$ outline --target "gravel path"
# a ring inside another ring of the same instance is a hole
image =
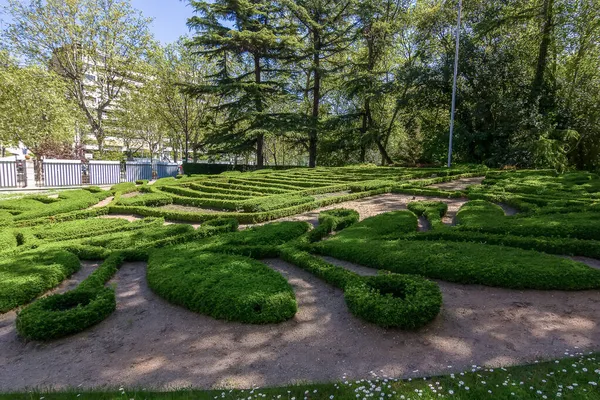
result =
[[[343,293],[306,272],[280,260],[264,260],[267,264],[284,275],[294,287],[300,310],[293,319],[282,324],[257,326],[215,320],[170,304],[153,294],[145,282],[145,263],[126,263],[116,275],[117,311],[100,324],[78,335],[48,343],[23,342],[14,331],[14,312],[0,316],[0,391],[20,390],[30,387],[117,387],[121,385],[163,389],[186,386],[207,388],[264,386],[299,382],[338,380],[345,374],[350,378],[366,378],[372,371],[380,375],[407,377],[461,371],[473,365],[502,366],[561,356],[566,349],[600,349],[600,291],[574,293],[506,290],[473,285],[469,286],[439,282],[444,298],[444,307],[439,317],[431,324],[417,332],[387,330],[362,322],[349,313],[343,299]],[[360,273],[374,273],[370,269],[345,263],[339,263]]]

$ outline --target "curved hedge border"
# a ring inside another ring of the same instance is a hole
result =
[[[308,233],[308,238],[310,242],[315,242],[320,240],[332,232],[337,230],[341,230],[358,222],[359,220],[359,213],[354,210],[341,208],[337,209],[329,210],[320,213],[318,217],[319,225],[314,229]]]
[[[442,295],[438,285],[434,282],[412,275],[383,274],[375,276],[362,278],[364,283],[347,287],[344,294],[347,306],[352,314],[365,320],[386,328],[395,327],[408,330],[417,329],[425,325],[435,318],[440,313],[442,302]]]
[[[16,324],[18,333],[25,338],[35,340],[51,340],[80,332],[100,322],[110,315],[116,309],[116,302],[114,290],[103,286],[110,280],[125,261],[148,261],[148,249],[159,247],[182,240],[191,240],[237,229],[237,220],[215,220],[182,239],[177,237],[169,237],[158,240],[143,248],[117,251],[112,253],[102,247],[81,245],[67,246],[67,251],[61,251],[76,260],[79,267],[77,256],[83,259],[91,259],[106,258],[102,265],[80,283],[77,288],[66,293],[53,295],[39,299],[22,309],[17,315]]]
[[[76,290],[61,294],[52,295],[41,299],[22,310],[17,316],[16,325],[18,333],[25,338],[33,340],[51,340],[80,332],[89,327],[100,322],[110,315],[116,309],[116,303],[114,291],[108,288],[102,288],[98,290]]]
[[[42,298],[26,307],[17,314],[16,324],[18,333],[23,337],[34,340],[50,340],[80,332],[93,325],[103,320],[116,309],[115,290],[103,287],[105,283],[114,275],[126,258],[125,253],[113,253],[87,278],[74,290],[61,294],[57,294]]]
[[[56,286],[67,277],[80,269],[79,259],[72,253],[57,249],[40,249],[6,257],[0,261],[0,313],[6,312],[30,301],[46,291]]]
[[[363,277],[344,268],[336,266],[297,248],[294,244],[290,243],[281,247],[280,256],[285,260],[315,275],[326,282],[343,290],[345,295],[345,299],[351,313],[355,316],[383,327],[396,327],[402,329],[417,329],[427,324],[437,316],[441,308],[442,298],[439,288],[436,283],[415,275],[382,274],[375,277]],[[387,294],[391,291],[398,293],[407,293],[404,298]]]
[[[259,324],[280,322],[293,318],[298,308],[292,288],[282,275],[256,260],[246,257],[213,253],[198,252],[194,247],[178,246],[152,252],[147,269],[148,286],[156,293],[170,302],[181,305],[193,311],[219,319]]]
[[[437,284],[422,277],[414,275],[383,274],[373,277],[363,277],[346,269],[332,264],[305,251],[308,242],[319,239],[315,232],[321,233],[324,238],[329,232],[325,229],[314,229],[306,234],[279,247],[279,254],[281,258],[315,275],[326,282],[343,290],[345,295],[345,299],[350,311],[353,315],[382,327],[396,327],[402,329],[417,329],[427,324],[439,314],[442,303],[442,296]],[[337,222],[336,229],[340,230],[347,226],[354,224],[358,219],[358,214],[355,210],[338,209],[321,212],[318,220],[323,221],[333,220]]]

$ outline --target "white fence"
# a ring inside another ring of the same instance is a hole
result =
[[[17,187],[17,161],[0,161],[0,188]]]
[[[175,177],[179,172],[179,165],[175,163],[155,162],[127,162],[123,164],[118,161],[101,161],[91,160],[87,163],[79,160],[61,160],[47,159],[42,161],[35,161],[35,185],[39,187],[58,187],[79,186],[87,184],[96,185],[112,185],[123,181],[132,182],[139,180],[148,180],[167,177]],[[26,170],[26,161],[0,161],[0,188],[27,186],[25,173],[19,175],[20,169]]]
[[[63,186],[80,186],[82,183],[82,162],[78,160],[43,160],[42,166],[43,170],[43,178],[44,186],[54,187]]]
[[[121,163],[118,161],[89,161],[89,183],[93,185],[104,185],[115,184],[121,182]]]

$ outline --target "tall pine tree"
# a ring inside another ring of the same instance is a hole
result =
[[[254,147],[256,152],[256,163],[259,167],[264,165],[264,136],[272,132],[279,122],[271,107],[286,96],[285,86],[280,77],[280,61],[290,56],[296,40],[293,30],[281,16],[282,11],[274,2],[259,0],[217,0],[213,2],[203,1],[190,1],[197,15],[188,20],[188,25],[197,32],[189,44],[196,51],[216,60],[219,70],[209,77],[210,84],[188,86],[188,92],[198,95],[215,94],[222,100],[216,109],[223,114],[223,120],[209,140],[219,151],[239,153]]]

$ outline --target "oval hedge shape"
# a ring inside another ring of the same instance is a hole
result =
[[[175,246],[154,251],[150,257],[147,270],[147,277],[150,288],[158,294],[171,302],[185,307],[193,311],[219,319],[251,323],[275,323],[284,321],[293,317],[298,309],[294,293],[291,287],[282,275],[259,262],[247,257],[210,253],[201,253],[192,246]]]
[[[25,338],[36,340],[48,340],[58,338],[79,332],[102,321],[115,310],[116,306],[115,294],[113,290],[108,288],[100,288],[96,290],[75,290],[62,294],[57,294],[42,298],[23,309],[17,316],[16,325],[18,333]]]
[[[427,324],[439,314],[442,303],[442,295],[439,287],[436,283],[414,275],[384,274],[370,277],[364,277],[361,284],[353,285],[347,287],[344,294],[347,305],[352,314],[358,317],[382,327],[395,327],[403,329],[417,329]]]

